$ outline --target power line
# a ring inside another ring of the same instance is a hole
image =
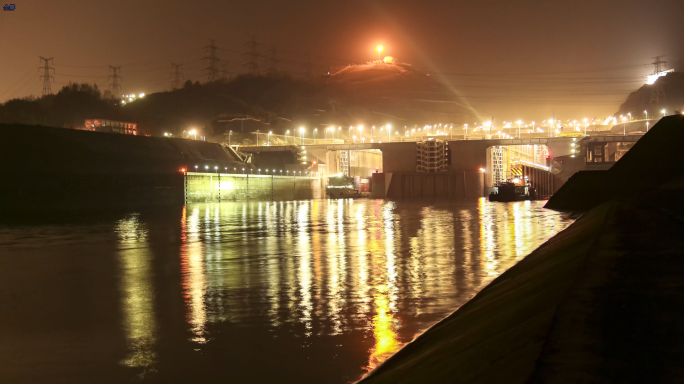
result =
[[[43,74],[39,77],[43,79],[43,87],[42,96],[50,95],[52,94],[51,87],[51,80],[54,81],[54,76],[51,77],[50,70],[52,70],[54,74],[54,68],[49,66],[49,63],[53,61],[53,58],[45,58],[39,55],[40,61],[44,62],[44,66],[38,68],[43,70]]]
[[[108,79],[111,78],[112,82],[109,86],[113,96],[117,98],[119,98],[121,94],[120,89],[121,89],[121,85],[119,84],[119,80],[123,78],[119,75],[119,72],[121,68],[121,66],[113,66],[109,65],[110,70],[112,71],[112,75],[108,75]]]

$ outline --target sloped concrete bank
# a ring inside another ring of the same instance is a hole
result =
[[[494,281],[461,308],[416,339],[362,380],[362,384],[399,383],[605,383],[684,382],[684,276],[684,223],[676,218],[679,213],[657,208],[634,199],[630,201],[611,201],[593,209]],[[676,193],[684,197],[683,188]]]
[[[607,171],[582,171],[572,176],[551,198],[545,207],[556,210],[581,212],[588,210],[613,198],[635,196],[657,187],[684,174],[684,152],[681,148],[684,144],[684,115],[666,116],[657,123],[614,165]]]
[[[183,178],[180,169],[208,167],[250,168],[246,164],[239,162],[219,144],[192,140],[145,137],[36,126],[14,125],[0,125],[0,163],[2,167],[2,178],[0,184],[0,212],[26,212],[49,209],[112,208],[183,204]]]

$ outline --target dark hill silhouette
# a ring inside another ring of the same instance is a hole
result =
[[[34,98],[11,100],[0,106],[0,123],[38,124],[61,127],[80,127],[85,119],[99,118],[135,122],[141,133],[157,135],[170,131],[178,135],[191,127],[201,128],[203,135],[221,137],[224,130],[240,127],[247,132],[259,129],[281,134],[295,126],[319,127],[329,125],[383,125],[389,123],[398,128],[431,121],[441,123],[465,121],[470,114],[467,108],[460,106],[443,86],[428,76],[412,69],[408,65],[371,63],[337,69],[332,75],[306,80],[280,75],[257,76],[242,75],[228,81],[220,81],[203,84],[188,82],[180,89],[152,94],[120,106],[120,101],[100,92],[97,87],[86,84],[69,84],[56,94],[38,99]],[[249,119],[228,124],[217,121],[236,120]]]
[[[667,115],[677,111],[681,112],[684,108],[684,73],[674,72],[659,78],[656,83],[662,86],[665,92],[666,97],[666,101],[658,104],[650,102],[652,92],[654,85],[644,85],[637,90],[631,93],[617,111],[616,116],[623,115],[631,113],[633,117],[644,118],[644,111],[648,110],[649,116],[661,116],[661,110],[665,109]]]

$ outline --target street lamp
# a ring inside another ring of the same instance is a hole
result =
[[[231,144],[232,130],[230,130],[229,133],[229,147]]]
[[[189,132],[189,133],[194,135],[194,139],[196,140],[196,133],[197,133],[195,129],[194,129],[190,131]]]
[[[268,136],[268,144],[270,147],[271,143],[270,140],[270,136],[272,133],[272,131],[269,131]]]
[[[348,129],[348,140],[351,139],[351,131],[353,128],[353,126],[350,126]]]
[[[464,140],[467,140],[467,136],[468,124],[464,124],[465,135],[464,136]]]
[[[517,122],[519,126],[518,137],[520,140],[521,136],[521,126],[522,122],[523,121],[519,120]]]
[[[287,137],[290,132],[290,130],[287,130],[286,133],[285,137],[286,135],[286,143],[285,143],[287,146]]]
[[[645,118],[647,121],[648,119],[648,113],[646,109],[644,112],[646,117]]]
[[[662,111],[663,117],[665,117],[666,110],[664,108]]]
[[[316,127],[313,131],[313,139],[315,145],[316,142],[316,137],[317,129]]]
[[[303,136],[304,128],[302,127],[299,128],[300,134],[300,144],[303,145]]]
[[[623,127],[623,135],[626,135],[626,122],[627,118],[623,116],[622,115]]]
[[[354,135],[353,138],[353,143],[355,143],[356,137],[356,135]]]
[[[259,130],[257,130],[256,133],[256,146],[258,147]]]
[[[588,119],[586,118],[584,118],[585,128],[584,136],[585,135],[586,137],[587,133]]]
[[[630,123],[632,120],[631,116],[631,112],[628,113],[629,119]]]
[[[388,141],[391,142],[391,124],[387,124],[388,137]]]
[[[379,45],[377,48],[378,54],[378,58],[379,62],[381,60],[380,56],[383,49],[382,45]]]

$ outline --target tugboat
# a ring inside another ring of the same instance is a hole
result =
[[[326,189],[327,195],[331,198],[360,197],[359,191],[354,188],[354,178],[340,174],[328,178],[328,185]]]
[[[507,180],[497,186],[497,192],[490,193],[489,200],[493,202],[509,202],[531,200],[537,200],[536,189],[530,185],[527,179],[523,180],[525,185],[517,185],[513,182]]]

